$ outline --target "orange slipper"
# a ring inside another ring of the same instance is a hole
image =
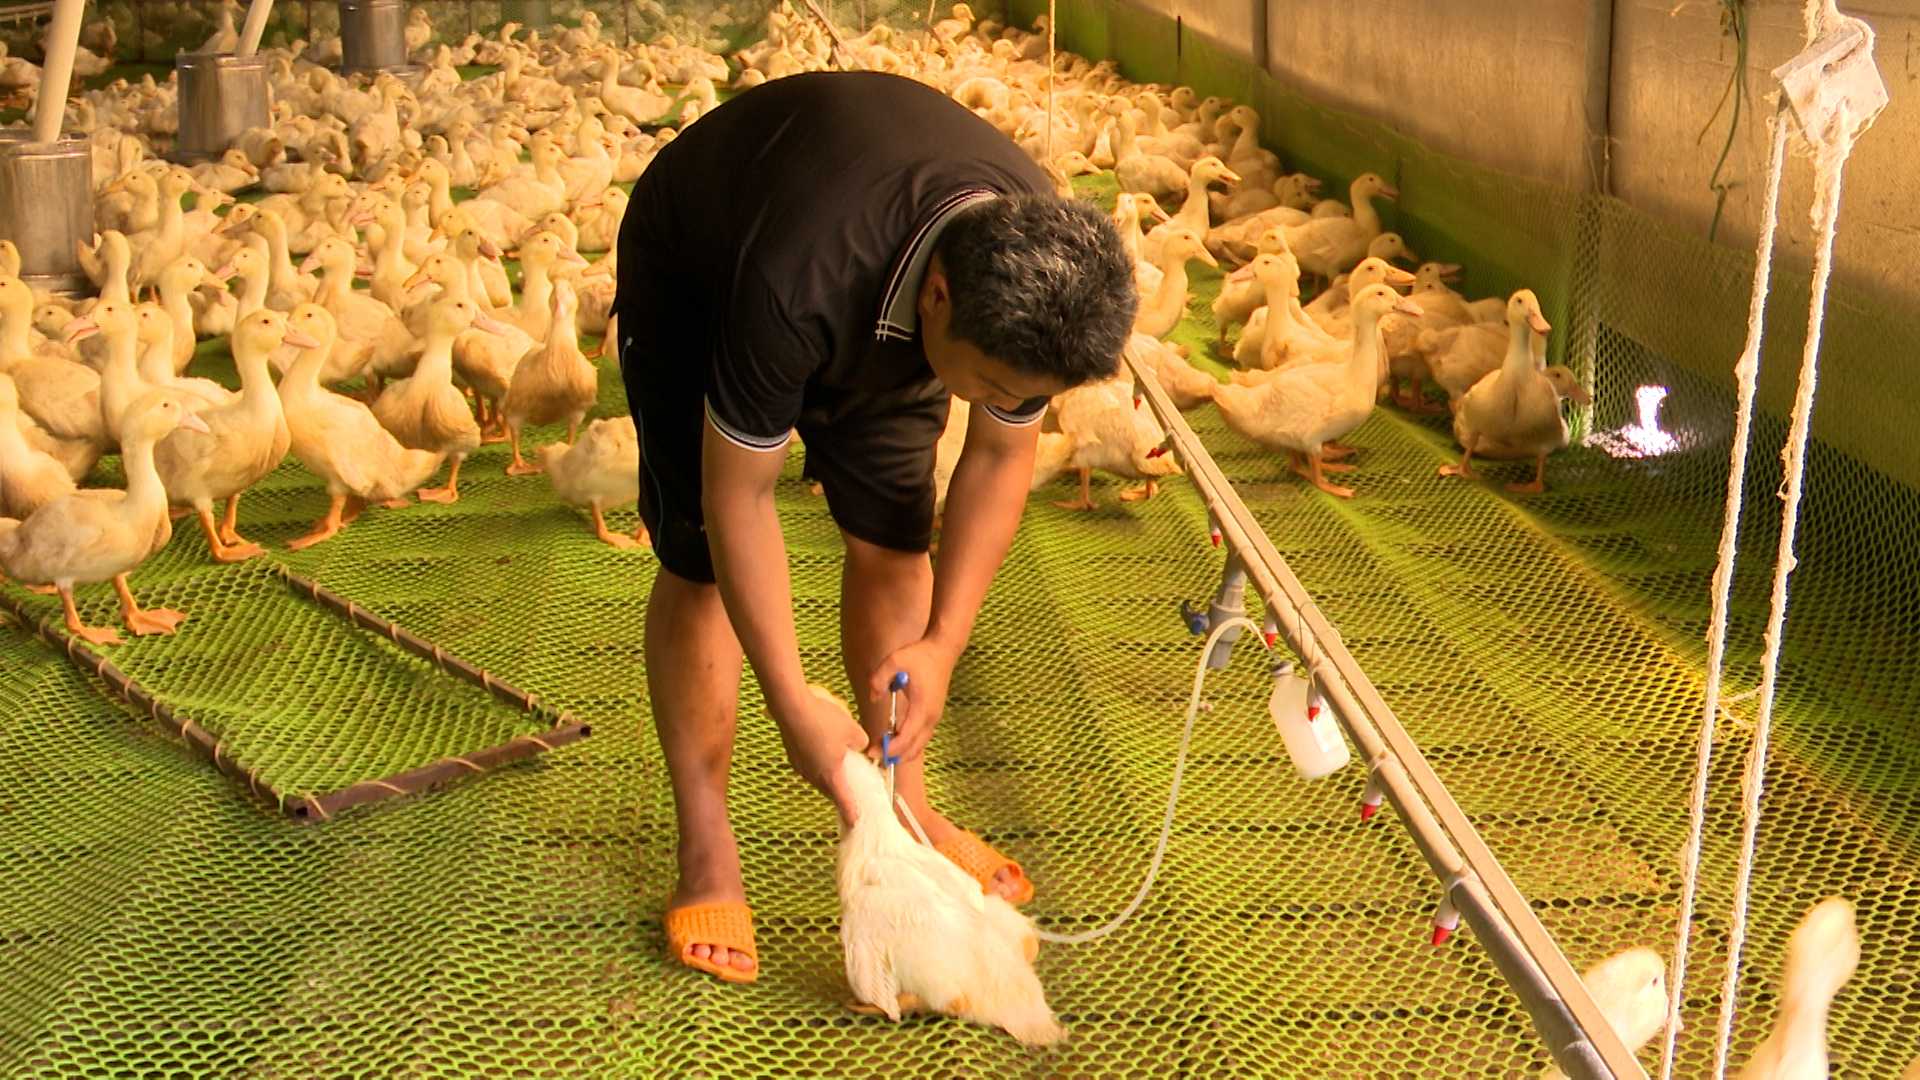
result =
[[[1011,867],[1017,882],[1016,891],[1011,903],[1022,905],[1031,901],[1034,895],[1034,887],[1019,865],[988,845],[971,831],[962,830],[936,846],[936,850],[978,881],[984,890],[990,890],[993,879],[1002,868]]]
[[[663,919],[670,953],[675,961],[732,983],[751,983],[757,979],[759,964],[750,908],[745,902],[711,902],[667,910]],[[691,955],[690,950],[696,944],[719,946],[745,953],[755,961],[754,970],[745,972]]]

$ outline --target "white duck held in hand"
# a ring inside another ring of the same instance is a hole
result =
[[[28,585],[52,585],[60,595],[68,631],[95,645],[121,643],[113,629],[89,627],[80,620],[73,598],[74,586],[111,580],[121,601],[124,625],[135,635],[172,634],[186,615],[165,608],[140,610],[127,581],[127,574],[167,544],[171,536],[166,493],[152,460],[155,443],[177,427],[203,431],[205,425],[165,394],[153,393],[140,398],[128,411],[122,443],[123,466],[127,479],[126,490],[80,489],[45,504],[23,521],[0,517],[0,571]]]
[[[838,863],[842,942],[849,985],[860,1002],[894,1019],[920,1009],[1005,1030],[1026,1045],[1046,1045],[1065,1037],[1031,965],[1040,944],[1031,922],[1002,898],[986,894],[975,880],[938,852],[917,842],[899,822],[879,769],[860,753],[849,750],[842,764],[842,779],[856,815],[839,844]]]

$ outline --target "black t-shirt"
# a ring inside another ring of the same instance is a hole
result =
[[[781,445],[797,421],[808,385],[839,391],[893,391],[933,379],[918,338],[914,303],[933,237],[947,215],[981,198],[1051,190],[1044,172],[1002,133],[942,93],[909,79],[880,73],[838,72],[795,75],[749,90],[700,119],[660,152],[636,186],[618,243],[623,272],[635,259],[674,260],[675,327],[633,325],[630,333],[665,334],[705,357],[706,408],[717,429],[741,444],[763,448]],[[1016,424],[1037,420],[1046,399],[1036,399],[999,418]]]

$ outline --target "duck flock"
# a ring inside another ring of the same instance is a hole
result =
[[[1235,431],[1290,458],[1294,469],[1337,496],[1323,472],[1354,468],[1342,439],[1385,397],[1416,412],[1437,409],[1424,387],[1441,386],[1467,456],[1444,471],[1471,477],[1471,456],[1543,459],[1567,441],[1558,400],[1587,394],[1564,368],[1542,366],[1544,320],[1532,292],[1470,303],[1446,285],[1454,266],[1395,267],[1414,253],[1382,224],[1372,200],[1396,193],[1373,173],[1353,180],[1347,202],[1316,198],[1317,179],[1283,172],[1250,107],[1124,79],[1113,64],[1059,53],[1049,80],[1046,34],[976,20],[964,3],[923,31],[833,30],[784,2],[767,15],[765,37],[729,56],[666,34],[622,47],[604,38],[593,12],[545,37],[509,23],[494,36],[441,45],[418,8],[406,27],[417,80],[343,78],[323,64],[338,42],[265,49],[273,124],[245,131],[221,159],[187,169],[163,158],[179,128],[175,84],[120,80],[69,99],[65,129],[91,139],[96,234],[79,254],[100,295],[77,301],[33,291],[19,277],[19,252],[0,242],[0,572],[62,595],[70,630],[99,643],[119,640],[114,630],[84,626],[71,603],[74,585],[114,581],[132,633],[170,632],[179,614],[139,609],[126,575],[170,539],[172,520],[196,516],[212,559],[232,562],[263,554],[241,534],[240,497],[290,455],[326,484],[328,512],[293,548],[324,542],[369,508],[458,499],[462,463],[487,440],[512,443],[511,475],[545,472],[560,500],[589,511],[597,538],[623,548],[647,541],[608,529],[603,512],[637,498],[638,444],[630,418],[584,420],[598,398],[599,370],[581,342],[609,337],[618,233],[631,185],[662,146],[733,91],[799,72],[842,66],[891,72],[935,86],[998,127],[1044,166],[1065,195],[1078,175],[1112,171],[1120,188],[1112,215],[1136,261],[1141,303],[1130,350],[1186,410],[1211,402]],[[1092,470],[1147,482],[1121,498],[1145,498],[1178,464],[1126,373],[1057,397],[1033,482],[1036,489],[1068,468],[1079,471],[1080,498],[1058,505],[1089,509]],[[1165,340],[1189,316],[1188,263],[1236,264],[1213,306],[1221,353],[1241,368],[1223,383]],[[207,339],[224,339],[240,378],[237,391],[192,371]],[[963,441],[967,409],[955,407],[936,473],[946,478]],[[103,455],[118,453],[124,489],[82,487]],[[566,442],[536,449],[520,444],[526,426],[567,423]],[[8,56],[10,84],[32,101],[37,68]],[[229,3],[206,51],[232,47],[234,7]],[[110,54],[111,26],[83,37]],[[1303,305],[1302,278],[1325,286]]]

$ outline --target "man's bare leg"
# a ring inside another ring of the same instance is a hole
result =
[[[745,899],[739,859],[727,812],[726,796],[743,654],[715,585],[692,582],[661,569],[657,574],[648,604],[645,644],[645,662],[655,726],[673,789],[679,840],[676,852],[678,879],[669,907]],[[695,943],[690,951],[698,957],[747,972],[755,967],[752,957],[709,943]]]
[[[890,550],[857,539],[842,532],[848,550],[842,577],[841,627],[843,656],[848,678],[858,700],[858,716],[874,745],[888,729],[888,700],[868,701],[864,691],[875,669],[894,651],[923,638],[930,618],[933,575],[928,555]],[[904,799],[929,841],[938,845],[960,830],[927,803],[924,757],[901,760],[895,771],[895,794]],[[1009,899],[1019,886],[1012,868],[1004,868],[994,878],[994,891]]]

